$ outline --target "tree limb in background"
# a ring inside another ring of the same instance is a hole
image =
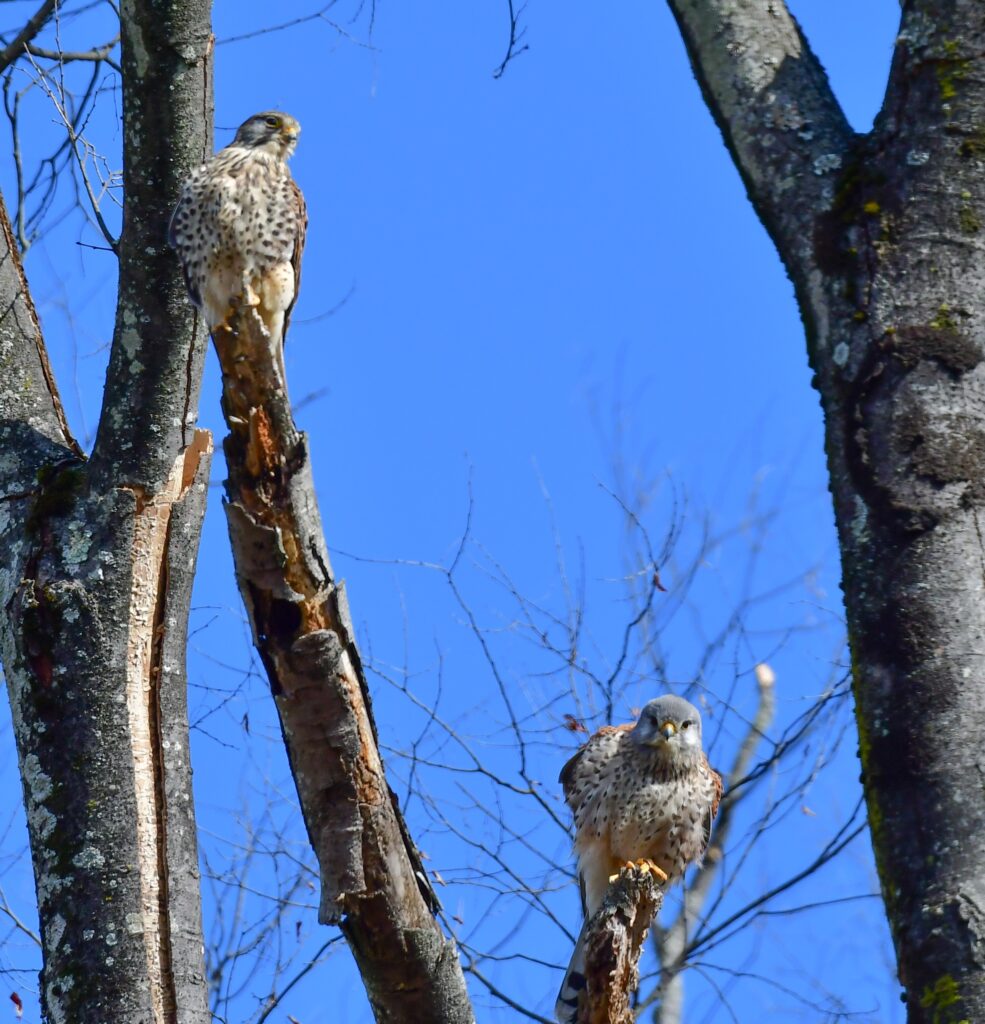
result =
[[[0,52],[0,74],[23,54],[32,40],[37,36],[56,9],[57,0],[45,0],[42,4],[11,43]]]
[[[747,775],[754,755],[772,723],[775,711],[775,675],[767,664],[759,664],[755,670],[759,699],[757,710],[737,751],[724,782],[724,790],[710,843],[702,866],[696,873],[686,890],[682,910],[669,927],[655,929],[655,943],[661,968],[659,988],[654,998],[658,1001],[655,1024],[679,1024],[683,1019],[683,982],[681,972],[686,962],[689,940],[694,937],[697,925],[722,861],[734,818],[735,811],[741,801],[740,791],[735,788]]]
[[[455,944],[444,936],[434,916],[438,903],[385,776],[367,686],[342,583],[334,579],[319,515],[306,436],[296,430],[286,390],[261,321],[251,308],[240,308],[213,332],[223,376],[223,412],[230,431],[223,444],[228,468],[226,511],[239,586],[249,614],[255,644],[267,671],[311,843],[321,867],[320,920],[341,926],[357,962],[377,1021],[471,1022],[473,1017]]]
[[[702,92],[765,225],[775,238],[783,260],[813,258],[812,224],[817,208],[830,202],[830,174],[843,166],[855,138],[822,67],[782,1],[757,4],[720,0],[667,0],[679,26]]]
[[[514,0],[507,0],[508,5],[510,26],[508,44],[505,55],[493,74],[494,79],[501,78],[510,62],[529,49],[529,44],[521,42],[526,34],[526,28],[519,25],[526,8],[526,3],[521,4],[519,8],[515,7]]]

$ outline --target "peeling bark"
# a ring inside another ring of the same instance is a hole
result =
[[[638,962],[651,924],[663,902],[663,892],[650,872],[623,871],[610,885],[603,903],[589,925],[585,949],[585,988],[580,996],[577,1017],[578,1024],[633,1024],[636,1018],[632,1006],[632,997],[639,985]]]
[[[820,67],[782,4],[726,3],[722,0],[670,0],[707,100],[759,213],[792,276],[807,332],[808,350],[825,414],[826,450],[841,549],[862,766],[871,833],[911,1023],[946,1024],[985,1019],[985,785],[985,636],[985,284],[980,241],[985,212],[985,30],[979,2],[906,0],[884,106],[869,136],[851,136]]]
[[[177,1003],[171,960],[171,941],[169,924],[166,803],[164,785],[166,749],[163,745],[160,700],[160,680],[163,668],[161,641],[167,626],[164,614],[169,589],[170,533],[173,512],[183,501],[196,480],[205,480],[212,450],[211,434],[198,430],[191,445],[178,454],[163,491],[153,495],[135,494],[126,684],[126,698],[134,773],[136,816],[136,847],[141,894],[141,928],[147,940],[148,972],[154,1020],[169,1021],[175,1017]],[[187,884],[183,876],[178,884]]]
[[[258,315],[249,308],[238,310],[213,334],[223,374],[223,411],[230,431],[224,443],[228,471],[226,511],[240,589],[250,617],[255,644],[267,670],[310,839],[321,869],[320,920],[341,926],[356,959],[378,1021],[470,1022],[473,1018],[454,943],[443,935],[433,915],[438,903],[384,774],[368,690],[342,582],[333,577],[314,490],[307,440],[295,427],[280,368]]]
[[[9,691],[26,802],[45,956],[41,997],[50,1022],[122,1020],[137,1022],[207,1021],[199,910],[195,871],[195,828],[176,834],[171,823],[190,820],[189,764],[174,765],[181,753],[164,748],[159,716],[165,701],[183,707],[184,659],[165,668],[160,658],[169,624],[162,611],[170,605],[183,633],[190,595],[190,577],[179,590],[168,578],[169,561],[195,562],[209,449],[198,447],[182,454],[179,466],[188,473],[171,494],[157,499],[152,516],[171,520],[172,529],[155,544],[141,544],[141,509],[132,490],[119,487],[104,495],[87,491],[84,463],[61,464],[43,486],[4,502],[0,603],[5,611],[0,646]],[[180,879],[183,913],[179,918],[168,902],[168,878]],[[154,593],[147,621],[133,621],[148,589]],[[168,729],[187,745],[187,723],[171,719]],[[186,527],[179,539],[172,525],[181,518]]]

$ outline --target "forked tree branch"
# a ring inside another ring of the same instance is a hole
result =
[[[863,781],[874,849],[911,1024],[933,1024],[943,1018],[985,1021],[985,896],[980,863],[967,853],[985,846],[985,811],[979,762],[985,740],[980,624],[985,617],[982,582],[985,451],[968,440],[983,435],[985,287],[978,236],[985,202],[981,124],[985,110],[985,30],[979,0],[904,0],[885,97],[870,134],[853,138],[818,63],[780,0],[670,0],[708,104],[795,285],[825,419],[825,446],[840,546]],[[703,934],[698,946],[739,920],[734,917]]]

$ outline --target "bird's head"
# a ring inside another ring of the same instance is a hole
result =
[[[697,708],[689,702],[675,695],[665,695],[650,701],[644,707],[636,724],[629,734],[633,743],[642,748],[655,751],[669,758],[687,758],[699,756],[702,752],[701,717]]]
[[[253,115],[240,126],[236,134],[233,145],[260,150],[284,160],[293,153],[300,133],[300,124],[296,119],[285,113],[276,111],[267,111]]]

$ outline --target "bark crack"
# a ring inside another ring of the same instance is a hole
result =
[[[164,791],[164,752],[161,742],[159,687],[163,640],[166,629],[163,614],[166,605],[168,581],[167,565],[172,510],[183,498],[194,477],[200,459],[211,451],[211,435],[198,429],[191,444],[178,455],[162,491],[150,496],[138,488],[127,488],[135,494],[137,505],[134,516],[133,559],[127,657],[126,690],[134,771],[137,842],[143,936],[150,986],[154,1024],[172,1024],[177,1021],[177,1001],[170,940],[167,857],[166,806]]]

